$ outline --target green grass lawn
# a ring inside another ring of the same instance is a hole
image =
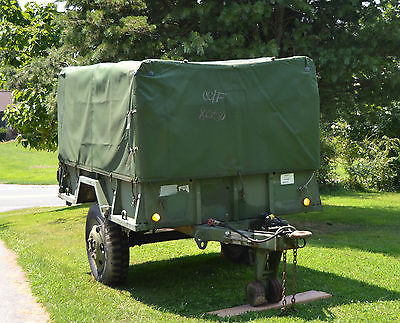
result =
[[[0,183],[13,184],[57,184],[56,172],[58,165],[57,152],[51,152],[31,150],[24,148],[13,141],[11,142],[0,142]]]
[[[205,251],[198,250],[193,240],[167,242],[131,248],[130,270],[127,283],[119,288],[111,288],[91,280],[84,243],[84,224],[88,206],[78,206],[69,208],[22,210],[0,214],[0,238],[19,254],[19,262],[28,274],[34,293],[50,313],[52,319],[57,322],[74,321],[81,322],[108,321],[157,322],[228,321],[204,314],[208,311],[245,304],[244,288],[247,282],[253,280],[253,269],[242,265],[235,265],[220,257],[218,243],[211,243]],[[286,217],[300,229],[310,229],[315,233],[306,248],[299,250],[297,291],[320,290],[333,294],[331,298],[297,306],[299,312],[280,318],[278,310],[245,314],[228,320],[234,322],[300,322],[304,321],[369,322],[400,322],[400,316],[400,194],[382,193],[340,193],[323,196],[324,212],[294,215]],[[290,282],[292,265],[288,265],[288,273]]]

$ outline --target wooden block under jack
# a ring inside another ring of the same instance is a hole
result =
[[[212,314],[217,315],[220,317],[227,317],[239,315],[248,312],[269,310],[270,309],[274,309],[281,308],[283,302],[279,301],[281,302],[271,304],[269,303],[255,307],[253,307],[248,304],[220,310],[209,312],[206,314]],[[331,297],[333,295],[320,291],[310,290],[310,291],[299,293],[295,295],[296,303],[304,303],[327,298]],[[290,307],[292,295],[288,295],[290,296],[286,296],[286,302]]]

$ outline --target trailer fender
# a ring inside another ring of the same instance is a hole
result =
[[[74,204],[88,202],[97,202],[99,206],[100,210],[103,215],[109,215],[111,208],[99,180],[93,179],[89,177],[83,176],[79,176],[79,180],[77,186],[75,194],[63,193],[59,193],[59,197],[70,203]]]

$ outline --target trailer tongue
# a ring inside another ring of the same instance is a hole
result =
[[[248,262],[254,266],[255,270],[255,281],[248,283],[246,290],[247,299],[250,305],[255,306],[263,304],[267,300],[271,303],[275,303],[285,297],[285,291],[278,279],[278,272],[280,260],[283,252],[286,258],[286,250],[290,249],[294,250],[295,260],[297,256],[297,248],[303,248],[306,244],[306,239],[311,237],[312,233],[308,231],[299,231],[295,228],[271,214],[266,217],[265,225],[261,225],[259,230],[238,230],[232,226],[245,227],[247,223],[226,223],[211,219],[208,220],[208,224],[194,227],[193,235],[197,244],[200,249],[205,249],[208,241],[219,241],[226,245],[236,247],[236,255],[234,249],[223,248],[228,254],[234,252],[229,256],[238,261],[242,257],[244,253],[248,252]],[[268,226],[271,222],[272,217],[274,226]],[[300,239],[303,244],[298,244]]]
[[[129,246],[193,237],[200,249],[204,249],[209,241],[220,241],[223,254],[232,261],[253,264],[255,269],[255,280],[247,285],[246,292],[249,303],[255,307],[267,301],[277,303],[285,294],[285,278],[282,285],[278,278],[279,265],[282,257],[286,265],[286,250],[293,249],[295,261],[298,248],[304,247],[312,232],[298,230],[282,219],[280,215],[321,210],[321,203],[314,173],[319,166],[319,101],[315,67],[308,57],[294,57],[282,59],[264,58],[247,60],[197,63],[159,60],[97,64],[92,66],[68,67],[60,73],[58,91],[59,158],[59,196],[69,204],[76,203],[93,202],[86,219],[86,246],[91,271],[96,280],[109,284],[121,283],[126,277],[129,265]]]

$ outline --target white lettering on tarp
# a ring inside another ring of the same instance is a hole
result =
[[[226,95],[226,93],[218,91],[216,89],[214,90],[205,90],[203,93],[203,100],[209,102],[213,103],[211,104],[218,103],[224,99]]]
[[[199,119],[202,120],[207,120],[222,121],[226,118],[226,114],[224,111],[220,110],[209,109],[201,108],[200,111]]]

